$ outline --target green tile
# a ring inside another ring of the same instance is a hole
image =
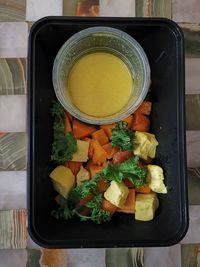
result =
[[[0,95],[24,94],[25,92],[26,85],[25,79],[26,79],[25,75],[26,71],[26,59],[22,58],[0,58]]]
[[[122,267],[120,266],[127,267],[143,267],[144,265],[144,260],[143,249],[141,248],[109,248],[111,249],[106,249],[106,267]]]
[[[186,130],[200,130],[200,94],[190,94],[186,95]]]
[[[17,210],[10,210],[0,211],[0,249],[11,249],[15,248],[19,249],[26,248],[26,213],[25,209],[21,209]]]
[[[8,133],[6,134],[1,136],[0,139],[0,171],[11,170],[22,170],[26,169],[26,134],[24,133]]]
[[[66,16],[74,16],[75,14],[78,0],[63,0],[63,15]]]
[[[26,0],[0,0],[0,21],[4,22],[5,21],[13,22],[20,21],[25,21],[26,9]]]
[[[40,266],[39,262],[41,255],[41,251],[39,250],[33,249],[29,249],[27,250],[28,254],[28,259],[26,267],[40,267],[41,265]]]
[[[171,0],[136,0],[136,16],[139,17],[164,17],[171,18],[172,9],[172,5]]]
[[[181,245],[181,253],[182,263],[182,267],[195,267],[199,266],[200,250],[200,244],[183,244],[185,245]]]
[[[196,58],[200,57],[200,25],[198,24],[179,24],[183,31],[185,39],[185,54],[187,58]]]

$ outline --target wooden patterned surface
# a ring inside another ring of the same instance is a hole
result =
[[[171,0],[136,0],[136,16],[141,17],[164,17],[171,18]]]
[[[15,248],[19,249],[26,248],[26,213],[25,209],[21,209],[23,210],[14,210],[0,211],[0,249],[11,249]]]
[[[26,137],[25,133],[6,133],[0,135],[0,171],[3,170],[24,170],[26,167]]]
[[[193,24],[181,23],[179,24],[183,31],[185,39],[185,47],[186,57],[189,58],[196,58],[200,57],[200,25],[198,24]]]
[[[189,244],[185,245],[182,245],[181,256],[182,254],[182,267],[199,267],[200,265],[200,244]]]
[[[187,95],[186,98],[186,130],[200,130],[200,94],[194,94],[190,95]]]
[[[25,79],[26,67],[26,61],[25,59],[15,58],[0,58],[0,94],[3,95],[24,94],[25,92],[26,83]]]
[[[0,21],[13,21],[11,22],[18,21],[23,21],[25,20],[26,8],[26,0],[5,0],[1,0],[0,3]]]
[[[106,267],[122,267],[120,266],[127,267],[140,267],[144,266],[144,258],[143,249],[139,248],[130,248],[122,249],[118,248],[114,249],[111,248],[106,250]]]

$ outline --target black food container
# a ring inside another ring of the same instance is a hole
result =
[[[185,141],[184,104],[184,54],[183,35],[178,25],[168,19],[136,18],[93,18],[47,17],[35,23],[31,30],[29,38],[28,67],[28,201],[27,205],[28,213],[28,229],[33,240],[41,246],[52,248],[106,247],[157,246],[169,246],[179,242],[184,236],[188,227],[188,220]],[[52,68],[55,57],[59,49],[68,38],[79,31],[92,26],[107,26],[117,28],[126,32],[138,41],[145,51],[150,63],[152,81],[149,96],[154,105],[151,116],[151,132],[155,134],[159,142],[159,145],[154,163],[160,165],[164,170],[165,180],[168,190],[166,195],[159,194],[160,206],[153,221],[146,222],[136,221],[133,215],[121,214],[116,214],[110,222],[97,225],[91,222],[82,222],[77,219],[67,221],[57,220],[51,216],[51,211],[56,208],[54,198],[56,194],[48,175],[54,167],[50,159],[53,136],[53,122],[50,110],[54,99],[56,99],[52,83]]]

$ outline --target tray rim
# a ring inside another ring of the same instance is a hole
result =
[[[145,247],[161,247],[170,246],[178,243],[184,237],[187,232],[189,225],[188,200],[186,165],[186,145],[185,122],[185,105],[184,101],[185,93],[185,76],[184,55],[184,37],[180,26],[170,19],[164,18],[150,18],[136,17],[132,18],[122,17],[94,17],[96,18],[85,17],[47,16],[36,21],[31,28],[28,41],[27,72],[27,98],[28,102],[27,109],[28,114],[27,119],[27,132],[28,136],[27,141],[27,226],[29,234],[34,241],[42,247],[55,248],[82,248],[80,247],[89,248],[102,248],[106,246],[99,242],[97,246],[91,246],[85,241],[85,245],[77,245],[76,241],[71,241],[66,244],[62,240],[62,244],[54,244],[55,240],[47,240],[40,236],[35,227],[32,220],[33,212],[31,209],[31,194],[33,193],[31,190],[31,185],[33,182],[32,174],[33,168],[31,159],[34,146],[34,139],[31,130],[34,112],[33,113],[34,102],[33,93],[30,88],[35,84],[30,75],[33,63],[34,48],[33,44],[37,34],[43,27],[52,24],[65,24],[72,21],[76,24],[80,24],[81,21],[91,23],[92,21],[101,22],[115,22],[119,25],[120,23],[124,24],[130,22],[148,26],[147,22],[152,22],[156,27],[160,22],[160,25],[171,29],[180,43],[179,52],[181,58],[178,70],[182,72],[182,79],[179,79],[179,85],[183,88],[178,100],[180,109],[179,112],[179,123],[177,132],[181,133],[179,140],[179,146],[181,145],[183,153],[180,157],[180,166],[182,167],[183,183],[181,183],[182,190],[181,199],[181,203],[185,203],[184,210],[182,214],[182,223],[180,229],[177,229],[176,236],[168,240],[168,242],[163,243],[158,241],[146,242],[145,244],[137,243],[132,244],[119,241],[117,245],[112,242],[107,241],[107,247],[132,247],[136,246]]]

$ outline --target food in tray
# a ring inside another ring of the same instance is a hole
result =
[[[74,118],[57,102],[55,102],[52,109],[52,113],[54,117],[54,139],[52,147],[52,159],[58,166],[50,173],[50,177],[55,189],[58,194],[55,199],[59,207],[51,213],[57,218],[62,218],[67,220],[73,217],[77,217],[84,221],[90,220],[96,223],[100,223],[108,221],[117,213],[135,214],[135,220],[148,221],[153,219],[156,211],[159,206],[158,194],[167,194],[167,189],[164,183],[163,169],[152,162],[156,155],[156,149],[159,144],[154,134],[149,133],[150,122],[149,117],[151,110],[152,103],[148,101],[144,101],[140,107],[131,115],[126,118],[122,121],[108,125],[95,126],[84,123]]]

